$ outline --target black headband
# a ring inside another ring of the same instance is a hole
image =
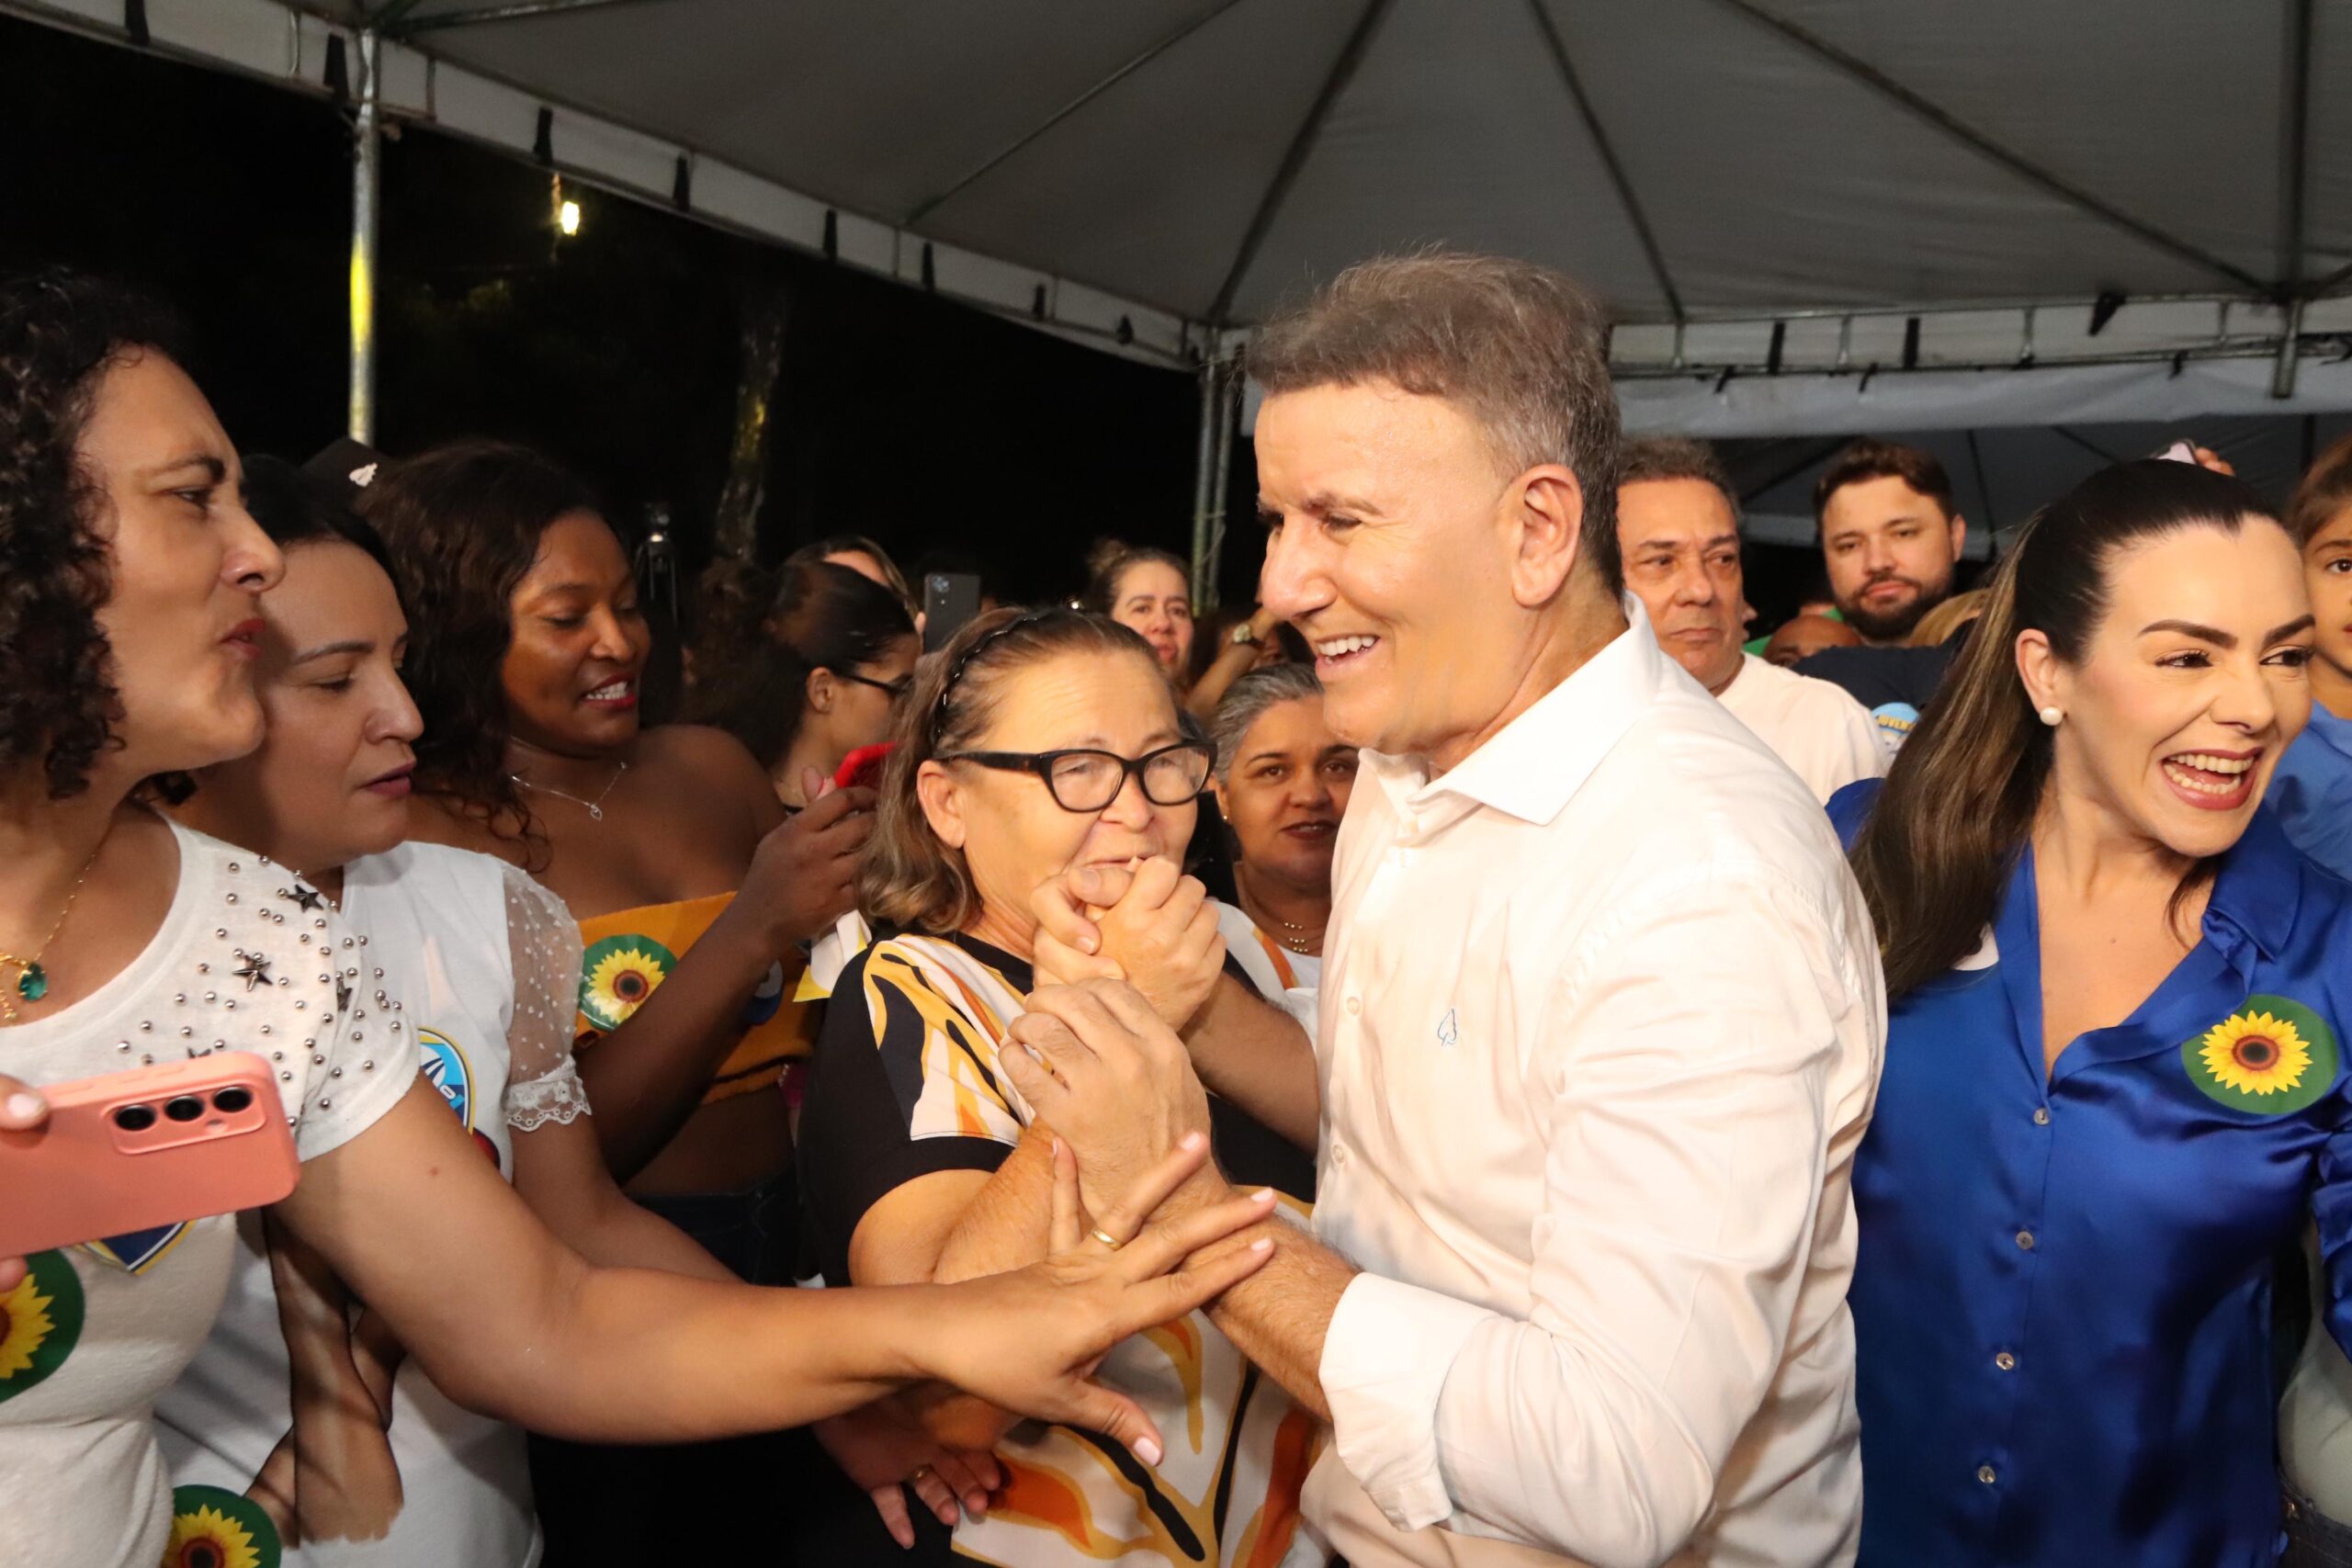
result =
[[[1062,606],[1049,606],[1022,612],[975,639],[958,657],[943,684],[925,725],[931,749],[937,750],[950,699],[973,660],[985,649],[1014,630],[1032,626],[1057,616],[1073,614]]]

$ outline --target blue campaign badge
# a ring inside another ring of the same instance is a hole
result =
[[[744,1006],[741,1021],[746,1029],[756,1028],[776,1016],[784,1000],[784,973],[780,964],[772,965]]]
[[[1871,716],[1879,729],[1882,740],[1891,754],[1906,739],[1918,722],[1919,711],[1908,703],[1895,701],[1882,705],[1871,711]]]
[[[434,1030],[419,1028],[415,1034],[420,1050],[420,1073],[437,1091],[468,1131],[473,1130],[473,1089],[469,1066],[462,1051],[450,1040]]]
[[[167,1253],[187,1228],[187,1221],[84,1243],[85,1249],[101,1260],[134,1274],[142,1273]]]
[[[1436,1032],[1437,1041],[1443,1047],[1451,1049],[1458,1043],[1459,1033],[1456,1010],[1450,1008],[1438,1025]]]

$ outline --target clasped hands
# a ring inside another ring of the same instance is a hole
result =
[[[1180,1032],[1201,1011],[1222,972],[1226,948],[1204,888],[1167,859],[1156,858],[1130,865],[1080,867],[1046,883],[1033,896],[1036,989],[1009,1030],[1014,1044],[1000,1055],[1003,1066],[1042,1122],[1071,1146],[1078,1159],[1082,1201],[1090,1215],[1125,1211],[1123,1199],[1191,1133],[1207,1134],[1208,1101]],[[1233,1196],[1211,1158],[1162,1205],[1182,1213]]]

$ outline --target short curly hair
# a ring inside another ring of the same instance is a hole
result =
[[[97,530],[107,501],[102,481],[79,459],[78,446],[106,373],[152,352],[184,363],[179,323],[168,310],[144,295],[91,276],[55,270],[0,281],[0,664],[9,674],[0,692],[0,769],[12,774],[38,764],[51,799],[66,799],[85,790],[96,758],[115,744],[123,709],[112,679],[109,646],[96,618],[111,590],[107,547]]]
[[[358,512],[389,547],[413,627],[403,676],[424,721],[416,748],[418,788],[449,800],[500,838],[525,844],[530,862],[542,853],[533,815],[508,775],[504,755],[511,727],[500,672],[513,642],[510,598],[537,558],[542,536],[557,519],[578,511],[606,517],[603,502],[588,481],[533,448],[503,442],[467,438],[389,464],[358,497]]]

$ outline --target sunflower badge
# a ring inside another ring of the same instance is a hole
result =
[[[13,1289],[0,1295],[0,1404],[42,1382],[68,1359],[77,1342],[83,1325],[84,1300],[79,1279],[62,1252],[51,1250],[29,1257],[28,1273]]]
[[[2267,1115],[2288,1114],[2313,1104],[2335,1084],[2338,1066],[2338,1048],[2331,1029],[2318,1015],[2299,1002],[2275,996],[2256,995],[2248,998],[2230,1016],[2182,1046],[2182,1059],[2192,1082],[2209,1098],[2231,1109]]]
[[[163,1568],[279,1568],[282,1548],[276,1529],[263,1508],[252,1499],[216,1486],[186,1484],[174,1490],[172,1528],[163,1560]]]
[[[579,1009],[589,1023],[600,1032],[612,1031],[632,1015],[675,966],[677,960],[668,948],[644,935],[626,934],[606,938],[591,945],[583,954]]]

